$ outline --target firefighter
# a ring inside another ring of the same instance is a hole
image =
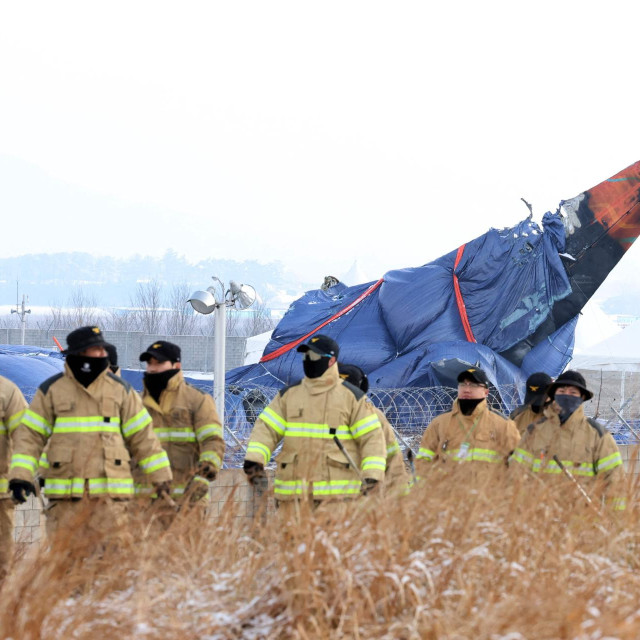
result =
[[[115,346],[111,344],[105,344],[105,349],[106,349],[109,361],[109,368],[113,374],[121,376],[121,369],[118,363],[118,357],[117,350]]]
[[[530,375],[526,382],[525,404],[517,408],[510,414],[510,419],[514,421],[521,437],[529,425],[543,419],[543,411],[546,405],[550,401],[547,395],[547,388],[552,382],[552,378],[547,374],[543,372],[538,372]]]
[[[146,363],[146,371],[144,375],[143,402],[153,419],[153,429],[168,456],[173,474],[172,497],[179,501],[183,499],[206,506],[209,493],[209,483],[214,480],[222,464],[225,448],[221,423],[212,397],[185,382],[181,366],[181,350],[178,345],[164,341],[157,341],[140,355],[140,361]],[[136,475],[136,494],[151,495],[154,489],[146,483],[138,471]],[[184,497],[185,489],[189,495]]]
[[[21,421],[27,404],[21,391],[14,383],[0,375],[0,581],[4,579],[13,555],[14,545],[14,504],[9,498],[7,476],[11,459],[12,439],[14,433]]]
[[[303,379],[282,389],[256,420],[246,452],[244,470],[252,484],[258,485],[264,477],[264,470],[278,444],[283,440],[282,449],[276,460],[274,494],[278,505],[285,517],[292,511],[297,512],[299,501],[307,501],[313,508],[321,504],[331,510],[337,504],[367,493],[383,480],[386,466],[386,453],[384,437],[378,416],[362,391],[339,377],[337,361],[340,346],[332,339],[323,335],[316,335],[296,349],[302,354],[305,375]],[[334,434],[343,445],[347,455],[335,444]]]
[[[374,410],[380,421],[385,439],[386,453],[386,466],[384,482],[384,487],[386,492],[390,491],[403,492],[408,489],[410,480],[403,460],[402,453],[393,429],[383,412],[372,404]],[[338,363],[339,377],[360,389],[366,394],[369,388],[368,378],[362,369],[355,365]]]
[[[9,489],[15,502],[22,503],[34,492],[34,477],[40,455],[48,442],[48,456],[42,465],[45,479],[44,493],[50,500],[46,513],[47,535],[52,536],[59,529],[66,530],[81,512],[88,514],[86,524],[90,530],[101,533],[108,527],[123,527],[127,522],[126,502],[134,496],[134,485],[129,462],[131,455],[138,459],[140,468],[154,485],[160,496],[169,494],[171,475],[168,458],[152,429],[151,419],[140,398],[129,384],[111,372],[102,331],[96,326],[86,326],[72,331],[67,337],[68,348],[63,353],[66,357],[64,372],[51,377],[40,386],[14,434],[10,472]]]
[[[517,468],[521,466],[538,475],[560,477],[563,470],[554,459],[555,455],[562,465],[581,483],[585,483],[598,497],[604,497],[614,510],[624,510],[627,503],[622,493],[625,474],[621,454],[611,434],[595,420],[585,417],[583,403],[593,397],[593,393],[587,389],[585,379],[579,372],[568,370],[560,375],[549,387],[547,394],[552,403],[544,411],[543,420],[529,425],[511,458],[511,464]]]
[[[453,461],[495,466],[505,462],[515,448],[519,440],[518,430],[513,422],[490,409],[487,403],[489,381],[484,371],[476,367],[472,367],[458,374],[458,396],[451,411],[436,417],[425,430],[417,458],[417,474],[423,477],[426,471],[431,468],[434,462]]]

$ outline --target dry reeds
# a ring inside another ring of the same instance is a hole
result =
[[[350,506],[301,511],[297,524],[285,522],[281,513],[269,514],[263,527],[259,516],[253,526],[236,517],[231,502],[220,517],[204,524],[197,514],[177,518],[167,530],[148,524],[149,513],[134,517],[133,538],[115,547],[104,540],[82,538],[81,526],[40,551],[19,560],[3,586],[0,602],[1,637],[28,640],[39,638],[110,638],[114,637],[235,639],[288,638],[490,639],[599,638],[640,638],[639,509],[634,503],[622,514],[601,517],[585,507],[567,481],[540,482],[508,473],[480,475],[459,468],[449,473],[434,472],[408,495],[399,498],[374,496]]]

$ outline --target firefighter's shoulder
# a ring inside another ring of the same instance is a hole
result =
[[[302,379],[299,380],[294,382],[284,387],[278,392],[280,396],[280,397],[284,397],[285,394],[290,390],[298,386],[302,383]]]
[[[122,385],[127,393],[132,392],[133,388],[130,383],[129,383],[121,377],[116,375],[110,371],[107,374],[107,378],[112,381]]]
[[[522,405],[513,410],[509,416],[509,419],[513,420],[523,413],[526,409],[527,407],[526,405]]]
[[[59,380],[64,377],[65,373],[61,372],[54,375],[47,379],[39,385],[38,389],[42,392],[43,395],[46,395],[52,385]]]
[[[355,396],[356,400],[360,401],[359,400],[366,395],[361,389],[352,384],[345,380],[343,380],[342,385]]]
[[[188,392],[195,396],[201,395],[210,396],[211,394],[204,390],[196,386],[191,383],[184,381],[184,385]]]
[[[595,418],[587,417],[587,421],[590,426],[598,433],[599,437],[603,437],[605,435],[606,431],[605,427],[596,420]]]

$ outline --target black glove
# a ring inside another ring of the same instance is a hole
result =
[[[215,480],[217,475],[217,471],[215,467],[209,462],[204,461],[200,462],[196,470],[197,475],[202,477],[211,482]]]
[[[167,497],[171,497],[171,487],[169,482],[167,481],[154,485],[156,495],[158,499],[161,499],[165,494]]]
[[[258,477],[265,476],[264,465],[256,462],[245,460],[243,464],[243,469],[249,480]]]
[[[22,504],[26,502],[29,495],[35,495],[35,486],[30,482],[13,478],[9,483],[9,490],[12,495],[12,500],[17,504]]]
[[[249,482],[256,488],[263,489],[266,484],[266,474],[264,469],[264,465],[256,462],[245,460],[243,465],[243,469]]]
[[[364,479],[361,485],[361,495],[366,496],[371,492],[378,486],[378,481],[374,479],[370,478],[364,478]]]

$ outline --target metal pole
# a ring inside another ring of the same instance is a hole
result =
[[[221,423],[224,425],[225,401],[225,367],[226,355],[225,351],[226,347],[226,306],[224,301],[216,305],[215,311],[214,352],[214,399]]]
[[[21,313],[21,323],[22,327],[21,340],[21,344],[24,345],[25,343],[26,316],[25,305],[25,295],[23,294],[22,306]]]

